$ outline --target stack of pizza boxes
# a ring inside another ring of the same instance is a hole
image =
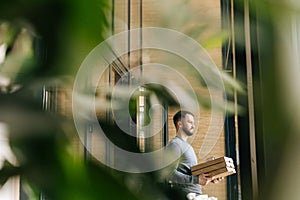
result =
[[[214,177],[216,178],[221,177],[225,177],[236,173],[235,167],[234,164],[233,159],[229,157],[224,156],[219,158],[218,158],[208,161],[204,163],[201,163],[192,167],[191,168],[191,172],[193,176],[196,176],[205,173],[205,174],[209,174]]]

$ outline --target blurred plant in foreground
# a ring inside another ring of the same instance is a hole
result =
[[[39,2],[32,0],[25,3],[21,1],[7,1],[1,5],[0,16],[3,20],[0,25],[0,121],[6,124],[8,128],[10,145],[17,159],[17,163],[11,163],[6,159],[0,172],[0,184],[2,185],[11,177],[20,175],[29,199],[38,199],[41,193],[50,199],[138,199],[168,199],[169,192],[155,182],[156,175],[152,173],[132,174],[115,171],[92,159],[84,159],[81,152],[76,152],[76,148],[83,146],[73,142],[78,140],[72,119],[67,116],[61,116],[43,109],[41,99],[43,87],[51,86],[53,78],[56,87],[57,82],[62,83],[69,96],[72,91],[69,82],[61,81],[60,75],[72,78],[86,54],[96,45],[105,39],[104,34],[109,25],[106,17],[110,7],[110,1],[94,1],[90,3],[78,1],[45,1]],[[163,99],[175,104],[176,100],[169,91],[162,87],[157,87],[153,85],[148,85],[148,91]],[[228,90],[238,90],[243,92],[243,88],[234,80],[226,75],[222,76]],[[122,145],[133,151],[136,150],[136,144],[126,136],[121,138],[115,138]],[[118,135],[117,127],[105,124],[108,130]],[[199,96],[199,103],[206,107],[209,103],[207,99],[203,99]],[[85,99],[85,94],[79,94],[83,98],[82,105],[90,101]],[[215,71],[210,71],[212,78],[219,74]],[[181,90],[182,94],[189,95],[190,91]],[[196,38],[199,31],[193,30],[193,34]],[[201,81],[201,77],[196,77],[197,81]],[[145,81],[151,77],[144,76]],[[87,95],[88,99],[95,97]],[[122,88],[116,92],[123,92]],[[107,90],[109,95],[111,90]]]

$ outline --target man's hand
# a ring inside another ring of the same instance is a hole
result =
[[[224,179],[224,177],[221,177],[215,178],[209,174],[200,174],[199,177],[199,184],[203,186],[204,186],[211,182],[214,183],[218,183]]]
[[[207,185],[208,183],[212,181],[212,178],[210,174],[200,174],[199,177],[199,184],[203,186]]]
[[[212,177],[212,181],[211,182],[216,184],[217,183],[218,183],[224,179],[224,177],[220,177],[216,178]]]

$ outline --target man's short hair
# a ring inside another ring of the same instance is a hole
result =
[[[176,128],[178,127],[176,125],[178,121],[182,121],[180,120],[186,116],[186,114],[189,114],[193,116],[194,118],[194,114],[188,111],[184,110],[181,110],[177,112],[173,117],[173,122]]]

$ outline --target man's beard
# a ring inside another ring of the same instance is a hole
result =
[[[184,131],[187,136],[192,136],[193,134],[194,133],[188,130],[188,129],[183,126],[182,129]]]

